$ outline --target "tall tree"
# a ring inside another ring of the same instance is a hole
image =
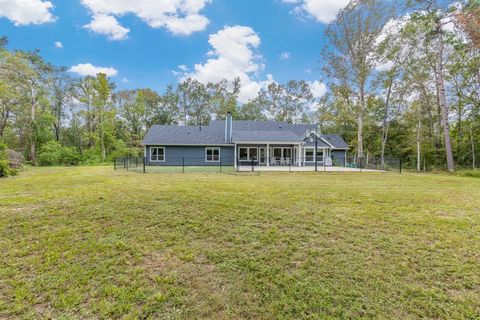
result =
[[[61,133],[62,123],[65,117],[67,105],[69,103],[72,101],[74,84],[74,80],[66,71],[66,67],[58,67],[53,69],[52,79],[50,79],[51,95],[51,111],[54,118],[54,124],[55,137],[56,141],[60,141],[60,137]]]
[[[309,111],[308,109],[313,102],[313,95],[307,82],[291,80],[285,85],[274,82],[270,83],[267,88],[261,91],[259,95],[259,102],[264,106],[269,118],[278,121],[285,121],[291,123],[302,121],[301,120],[304,113]]]
[[[108,137],[112,135],[114,124],[114,118],[115,114],[112,105],[111,97],[112,85],[108,80],[106,75],[100,72],[95,79],[94,84],[95,94],[93,100],[93,104],[95,115],[98,120],[98,136],[100,144],[102,161],[105,161],[106,157],[106,142]]]
[[[390,16],[384,1],[370,0],[356,0],[349,3],[346,8],[340,11],[335,21],[327,28],[326,33],[330,46],[330,50],[324,52],[325,63],[323,69],[327,76],[336,85],[348,88],[348,97],[346,101],[350,109],[357,115],[357,153],[359,157],[364,157],[364,125],[369,82],[374,68],[375,53],[378,45],[378,38]]]

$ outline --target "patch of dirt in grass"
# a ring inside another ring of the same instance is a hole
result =
[[[145,257],[145,261],[144,265],[150,278],[157,283],[166,282],[174,285],[183,288],[185,296],[183,303],[186,309],[181,312],[187,318],[229,319],[233,316],[229,312],[231,308],[230,293],[232,288],[232,284],[227,282],[215,265],[209,262],[204,257],[197,257],[192,260],[182,258],[172,253],[156,253]]]

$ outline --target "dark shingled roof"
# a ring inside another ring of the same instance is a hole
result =
[[[144,145],[176,144],[182,145],[187,144],[199,144],[206,145],[225,144],[225,128],[222,126],[185,126],[157,125],[153,125],[148,131],[143,140]]]
[[[297,143],[302,142],[302,137],[288,130],[254,130],[244,131],[234,130],[232,136],[233,142],[280,142]]]
[[[225,120],[214,120],[207,126],[186,126],[154,125],[149,129],[143,141],[143,145],[160,145],[164,144],[177,145],[220,145],[225,144]],[[285,122],[269,121],[240,121],[234,120],[232,127],[232,138],[233,142],[284,142],[293,143],[302,142],[309,132],[315,131],[317,125],[303,124],[290,124]],[[331,134],[321,136],[337,149],[348,149],[348,146],[340,135]],[[330,147],[319,139],[319,146],[324,147]],[[314,145],[310,141],[305,145]]]
[[[348,145],[340,135],[336,134],[322,134],[322,138],[323,138],[337,149],[348,149],[349,147]]]

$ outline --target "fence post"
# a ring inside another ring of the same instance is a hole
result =
[[[113,158],[114,166],[114,172],[116,169],[116,157]]]
[[[239,160],[238,162],[239,158],[235,158],[236,164],[236,168],[237,174],[239,171]]]
[[[123,159],[124,169],[128,168],[126,166],[126,159],[124,156]]]
[[[145,166],[146,162],[146,158],[147,157],[143,156],[143,173],[146,173],[145,167],[146,165]]]
[[[185,173],[185,160],[184,162],[185,158],[183,156],[182,159],[182,173]]]
[[[254,172],[254,161],[252,158],[251,165],[251,171]]]
[[[222,173],[222,157],[219,158],[220,166],[220,173]]]
[[[402,160],[403,159],[399,158],[399,172],[401,175],[402,171]]]
[[[126,167],[127,172],[129,169],[129,160],[130,162],[129,156],[127,156]]]

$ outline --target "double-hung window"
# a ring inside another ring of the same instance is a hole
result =
[[[317,149],[317,161],[323,161],[324,159],[324,149]]]
[[[164,162],[165,160],[165,148],[163,147],[151,147],[150,150],[150,161],[155,162]]]
[[[206,156],[205,161],[208,162],[220,162],[220,148],[216,147],[207,147],[206,150],[205,154]]]
[[[314,162],[315,160],[315,148],[306,148],[305,151],[305,161],[308,162]],[[319,163],[320,162],[324,160],[324,149],[320,149],[319,147],[316,152],[316,159]]]
[[[306,148],[305,151],[305,161],[308,162],[314,162],[314,148]]]

